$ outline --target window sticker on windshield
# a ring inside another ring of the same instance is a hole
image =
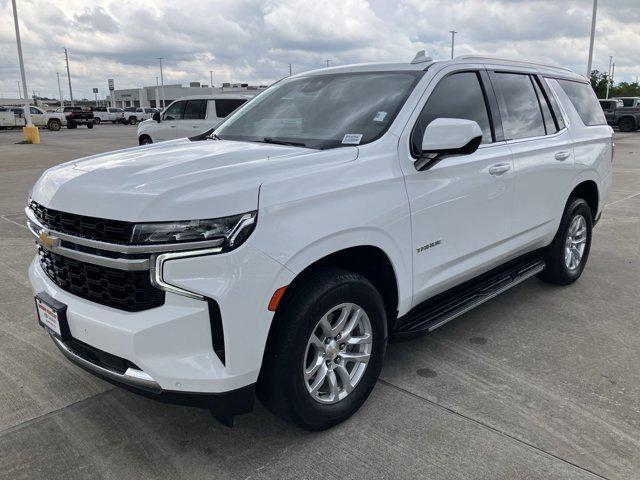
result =
[[[383,111],[378,111],[375,116],[374,115],[373,121],[378,122],[383,122],[387,115],[387,112]]]
[[[341,143],[344,144],[349,144],[358,145],[360,142],[363,136],[362,134],[345,134]]]

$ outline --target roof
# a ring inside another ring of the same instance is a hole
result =
[[[334,73],[366,72],[381,71],[416,71],[425,70],[434,64],[443,65],[488,64],[495,66],[513,67],[515,69],[531,70],[544,74],[569,78],[585,81],[585,77],[573,72],[567,68],[553,65],[517,60],[504,59],[487,56],[476,56],[472,55],[460,56],[450,60],[443,60],[435,61],[425,56],[423,52],[419,52],[411,63],[363,63],[319,69],[301,73],[295,76],[323,75]]]
[[[208,100],[225,99],[250,99],[257,95],[261,91],[256,91],[254,94],[253,92],[247,93],[234,93],[224,94],[192,95],[180,97],[175,100],[200,100],[204,99]]]

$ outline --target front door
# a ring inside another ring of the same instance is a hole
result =
[[[186,101],[178,101],[171,104],[163,113],[161,120],[150,133],[151,133],[153,142],[163,141],[182,137],[179,127],[184,115],[184,112]]]
[[[444,290],[484,272],[497,264],[507,253],[505,245],[509,236],[513,197],[513,168],[511,151],[502,139],[490,110],[494,97],[490,98],[481,71],[445,71],[434,80],[438,82],[429,97],[412,129],[409,145],[404,155],[403,167],[412,218],[412,241],[413,255],[414,305]],[[432,120],[443,117],[476,120],[483,132],[482,143],[477,151],[471,154],[445,157],[429,169],[417,172],[413,162],[421,144],[424,130]]]

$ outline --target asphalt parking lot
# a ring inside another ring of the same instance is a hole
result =
[[[326,432],[308,433],[279,421],[257,403],[255,413],[237,418],[233,430],[219,424],[205,411],[161,404],[112,387],[66,361],[37,324],[26,269],[35,252],[21,213],[30,187],[44,169],[67,160],[137,144],[134,126],[100,125],[91,130],[84,128],[55,132],[41,131],[41,145],[17,145],[21,132],[0,131],[0,321],[0,479],[64,478],[125,479],[167,478],[188,479],[322,478],[535,479],[640,478],[640,219],[640,133],[617,134],[613,191],[602,219],[595,230],[589,264],[582,278],[572,286],[559,288],[531,279],[421,339],[390,345],[381,379],[368,402],[352,419]]]

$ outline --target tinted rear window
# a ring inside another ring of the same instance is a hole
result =
[[[568,97],[585,125],[589,126],[598,125],[606,125],[606,120],[603,111],[599,104],[596,96],[592,88],[589,84],[580,82],[557,79],[558,82]]]
[[[236,109],[244,103],[246,102],[246,100],[240,99],[215,99],[216,107],[216,116],[219,118],[225,118]]]
[[[541,109],[535,89],[530,76],[526,74],[496,72],[492,79],[495,84],[505,137],[509,140],[542,136],[546,134],[545,126]]]

